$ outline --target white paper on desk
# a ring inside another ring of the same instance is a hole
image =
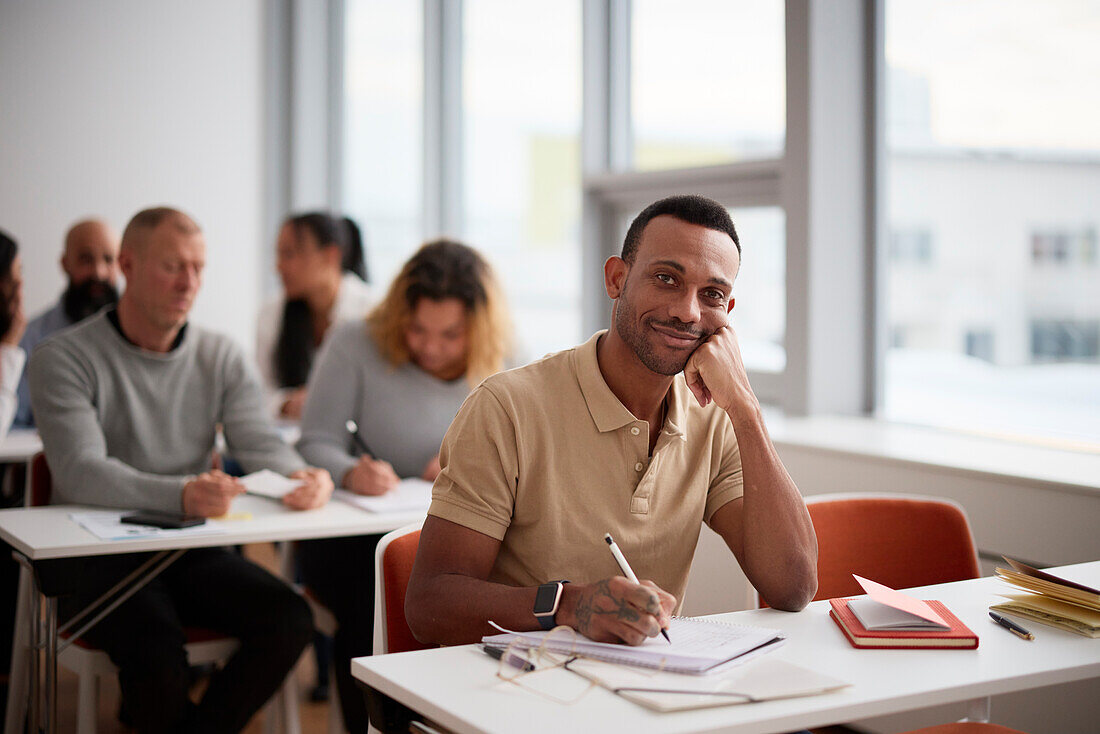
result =
[[[90,511],[68,513],[71,519],[102,540],[124,540],[149,538],[217,534],[226,532],[217,521],[208,519],[204,524],[186,528],[172,529],[130,524],[121,522],[121,517],[125,514],[130,514],[131,510],[121,511],[113,510],[111,511]]]
[[[924,601],[910,596],[879,583],[862,577],[856,574],[852,574],[853,578],[861,585],[871,599],[882,604],[908,613],[916,617],[924,619],[937,624],[942,629],[949,629],[950,625]]]
[[[672,711],[712,707],[821,694],[851,685],[844,681],[776,658],[766,658],[721,675],[703,677],[640,669],[587,659],[578,659],[569,663],[568,669],[629,700],[656,711]]]
[[[383,495],[374,496],[360,495],[344,490],[336,490],[334,496],[348,503],[374,513],[389,513],[427,510],[431,502],[432,483],[419,478],[408,478],[400,481],[394,489]]]
[[[287,494],[303,485],[303,481],[299,479],[291,479],[268,469],[264,469],[240,478],[241,482],[249,493],[264,496],[275,499],[281,499]]]
[[[907,631],[920,631],[924,630],[939,631],[951,629],[945,625],[941,625],[908,612],[879,602],[870,597],[848,599],[848,608],[866,629],[874,631],[886,630]]]

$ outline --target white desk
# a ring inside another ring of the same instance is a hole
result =
[[[0,537],[31,561],[125,553],[239,545],[261,542],[313,539],[387,532],[423,518],[424,511],[380,514],[371,513],[337,500],[331,501],[321,508],[302,512],[288,511],[278,501],[250,495],[241,495],[234,499],[230,514],[249,513],[252,519],[222,521],[226,533],[109,541],[100,539],[69,519],[69,513],[97,508],[67,505],[59,505],[0,511]]]
[[[71,520],[68,513],[92,508],[73,506],[51,506],[0,511],[0,538],[8,542],[30,564],[59,559],[138,552],[168,552],[182,549],[247,544],[261,542],[300,540],[382,533],[422,519],[425,512],[374,514],[335,500],[316,510],[297,512],[286,509],[278,501],[243,494],[234,500],[230,513],[249,513],[251,518],[223,522],[226,532],[191,536],[159,537],[113,541],[101,540]],[[56,599],[42,595],[36,587],[33,598],[46,609],[44,639],[40,641],[36,613],[32,612],[21,625],[17,620],[16,643],[13,647],[12,693],[22,680],[28,640],[33,651],[30,701],[40,701],[39,677],[35,669],[38,648],[44,648],[47,684],[45,710],[49,729],[56,725],[56,673],[57,639]],[[12,732],[20,725],[10,696],[5,730]],[[26,606],[20,601],[20,612]]]
[[[789,641],[772,655],[839,677],[853,684],[846,689],[819,696],[676,713],[657,714],[601,689],[593,689],[574,705],[559,705],[494,678],[498,665],[472,645],[353,659],[353,674],[360,681],[447,728],[459,732],[508,732],[613,731],[677,733],[728,732],[751,734],[792,731],[1072,681],[1100,677],[1100,641],[1033,623],[1025,624],[1037,636],[1034,642],[1022,641],[989,621],[987,609],[1008,586],[994,577],[921,588],[914,595],[942,601],[980,636],[978,650],[863,650],[852,648],[828,615],[828,602],[814,602],[801,613],[791,614],[768,609],[716,615],[717,619],[784,629]],[[1094,586],[1100,585],[1099,561],[1059,568],[1055,573]],[[566,671],[558,670],[535,675],[573,675]]]
[[[43,445],[36,429],[12,429],[0,443],[0,463],[20,463],[27,462],[36,454],[42,450]]]

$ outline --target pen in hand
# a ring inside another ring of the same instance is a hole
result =
[[[348,419],[345,424],[347,430],[356,445],[363,454],[371,457],[375,457],[374,452],[369,447],[363,439],[356,421]]]
[[[1024,640],[1035,640],[1034,635],[1024,628],[1007,618],[990,610],[989,615],[995,623]]]
[[[622,573],[627,579],[636,584],[640,584],[639,580],[610,534],[608,532],[604,537],[605,542],[607,543]],[[662,628],[661,633],[668,642],[671,643],[667,630]]]

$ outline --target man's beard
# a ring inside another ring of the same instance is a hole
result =
[[[106,306],[113,305],[118,302],[119,296],[117,289],[109,282],[95,279],[91,279],[79,284],[70,283],[62,296],[62,307],[68,319],[74,324],[94,314]]]
[[[619,336],[631,349],[647,369],[658,374],[671,376],[681,373],[694,350],[661,354],[650,341],[645,330],[648,324],[638,323],[632,306],[627,298],[621,296],[616,306],[615,327]],[[664,322],[652,321],[657,325],[682,332],[686,335],[700,338],[700,344],[712,335],[702,331],[691,328],[680,322]]]

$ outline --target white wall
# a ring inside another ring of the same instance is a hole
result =
[[[262,242],[262,178],[263,0],[192,0],[176,3],[135,0],[37,0],[30,2],[4,0],[0,6],[0,224],[16,238],[24,255],[26,307],[30,315],[53,303],[64,284],[57,262],[63,235],[72,221],[92,214],[104,217],[120,230],[135,212],[150,205],[169,204],[189,212],[205,230],[208,250],[205,282],[192,317],[195,322],[232,334],[250,350],[261,285],[260,248],[274,245]]]

